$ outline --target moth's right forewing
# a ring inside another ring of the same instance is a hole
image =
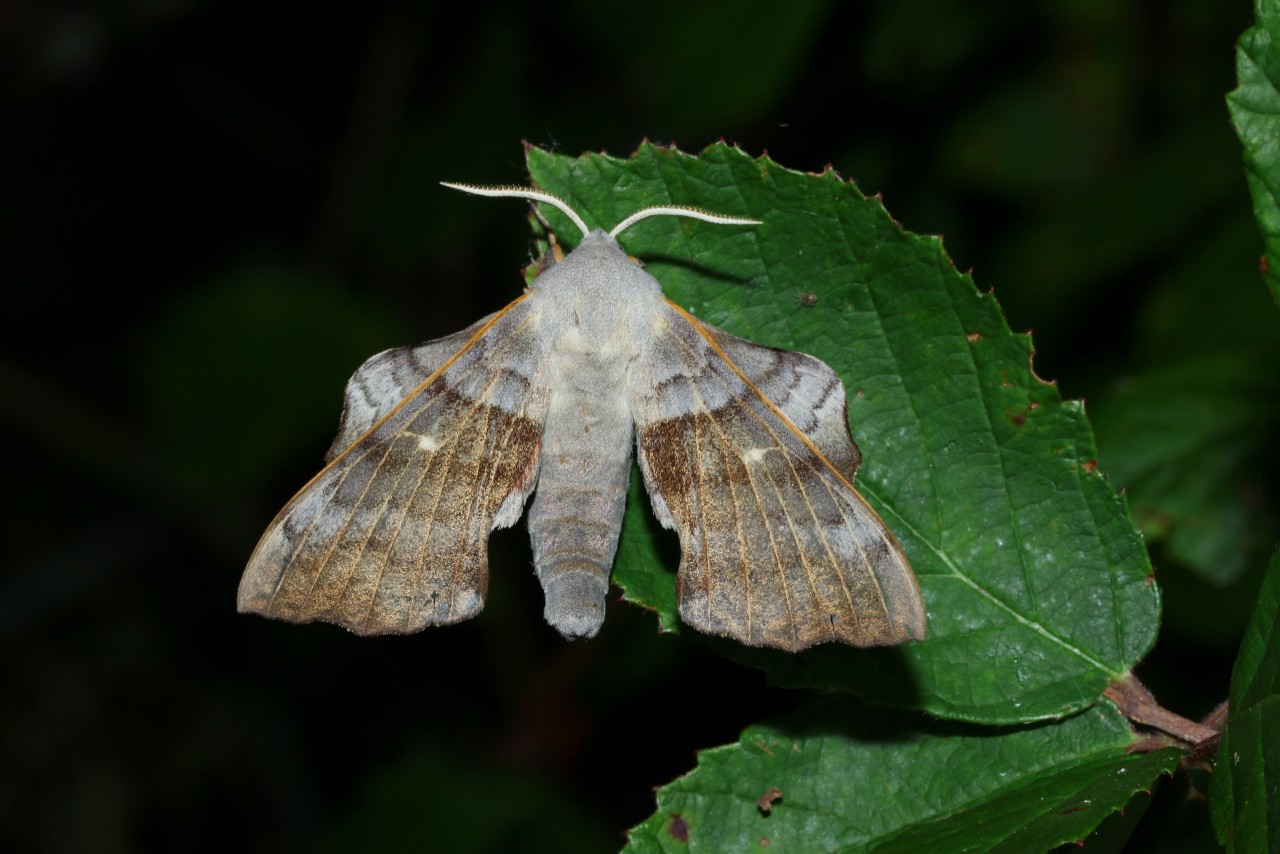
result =
[[[513,524],[534,485],[548,397],[536,309],[524,297],[467,332],[409,350],[390,351],[365,364],[349,389],[343,432],[353,431],[374,412],[384,412],[288,503],[268,528],[250,560],[240,586],[239,609],[297,622],[320,620],[338,623],[360,634],[403,633],[464,619],[480,611],[487,589],[487,541],[493,527]],[[402,399],[389,403],[381,395],[431,366],[445,349],[453,350]]]

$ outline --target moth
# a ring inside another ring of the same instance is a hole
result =
[[[583,233],[577,248],[545,267],[522,297],[463,331],[416,347],[387,350],[367,360],[348,381],[340,427],[324,468],[287,503],[261,537],[239,585],[238,610],[291,621],[329,620],[362,635],[409,632],[466,619],[481,611],[488,588],[487,545],[491,530],[516,524],[532,492],[528,521],[536,573],[545,592],[545,619],[567,638],[594,636],[600,628],[631,475],[633,445],[657,521],[677,532],[682,554],[676,578],[680,617],[689,627],[749,644],[795,651],[832,640],[858,646],[894,644],[924,637],[926,618],[916,578],[894,534],[851,485],[861,457],[849,431],[845,389],[833,369],[809,355],[756,345],[703,322],[664,297],[659,283],[620,248],[617,235],[651,215],[680,215],[723,224],[760,224],[691,208],[653,207],[640,210],[609,231],[593,230],[561,198],[529,188],[445,185],[480,195],[521,197],[559,208]]]

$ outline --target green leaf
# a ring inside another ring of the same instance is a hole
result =
[[[1230,114],[1244,148],[1246,175],[1254,203],[1255,215],[1264,238],[1263,274],[1275,300],[1280,301],[1280,3],[1275,0],[1256,0],[1256,25],[1244,33],[1239,42],[1237,53],[1238,88],[1227,96]]]
[[[848,700],[829,700],[776,722],[747,729],[738,743],[701,752],[696,769],[659,790],[657,813],[630,832],[629,852],[749,850],[768,848],[783,851],[1035,851],[1082,839],[1106,817],[1175,766],[1180,752],[1168,749],[1145,755],[1127,754],[1133,733],[1110,702],[1063,721],[1019,728],[989,728],[860,709]]]
[[[1245,634],[1233,672],[1230,693],[1230,717],[1220,745],[1210,791],[1214,825],[1220,842],[1233,851],[1280,851],[1280,629],[1280,551],[1276,552],[1270,561],[1251,622]]]
[[[721,143],[695,156],[645,144],[628,160],[599,155],[571,158],[529,149],[529,172],[539,187],[565,197],[592,226],[611,227],[642,206],[687,203],[764,222],[749,228],[670,218],[649,219],[624,235],[623,242],[662,283],[669,298],[711,323],[760,343],[810,352],[836,369],[846,383],[853,432],[865,458],[855,484],[899,537],[919,577],[930,620],[927,640],[896,649],[862,650],[829,646],[794,655],[718,643],[729,654],[767,669],[774,683],[852,691],[879,702],[922,708],[942,717],[1007,724],[1063,715],[1093,704],[1109,681],[1127,671],[1153,644],[1160,602],[1143,546],[1121,500],[1094,469],[1094,442],[1079,402],[1068,402],[1031,372],[1029,337],[1012,334],[991,295],[978,293],[969,277],[956,272],[937,239],[909,234],[879,204],[833,173],[800,174]],[[674,541],[653,522],[645,500],[632,500],[615,577],[629,599],[664,614],[664,628],[674,628]],[[557,212],[544,209],[562,239],[572,243],[577,233]]]

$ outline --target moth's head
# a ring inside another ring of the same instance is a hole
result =
[[[594,236],[595,232],[588,228],[583,219],[560,197],[538,190],[516,186],[482,186],[443,182],[443,186],[478,195],[498,197],[517,197],[547,203],[557,208],[569,218],[581,231],[584,239]],[[626,218],[607,233],[607,237],[615,240],[625,230],[643,219],[661,215],[686,216],[718,224],[753,225],[761,223],[757,220],[728,216],[689,206],[653,206],[639,210]],[[595,231],[604,234],[602,230]]]

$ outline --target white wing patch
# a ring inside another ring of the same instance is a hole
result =
[[[429,453],[433,452],[440,448],[441,444],[438,439],[430,435],[413,433],[406,434],[417,439],[417,445],[420,450]]]

